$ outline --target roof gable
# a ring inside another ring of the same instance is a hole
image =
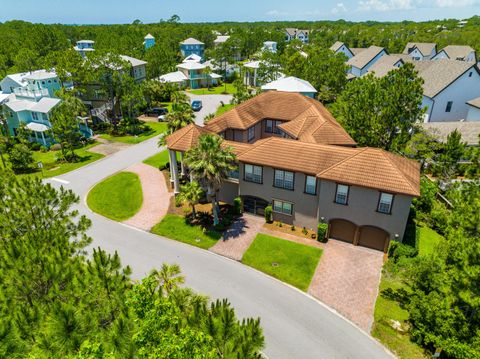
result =
[[[370,47],[362,51],[354,56],[348,60],[346,64],[357,68],[362,69],[367,65],[378,55],[383,51],[387,52],[385,51],[383,47],[374,46],[370,46]]]

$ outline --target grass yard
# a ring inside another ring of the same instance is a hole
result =
[[[222,106],[222,105],[219,106],[215,114],[215,116],[219,116],[228,111],[234,108],[236,106],[233,104],[226,104]]]
[[[164,150],[144,160],[143,163],[150,165],[161,170],[164,169],[169,162],[169,157],[168,150]],[[180,154],[181,153],[177,152],[177,161],[181,160],[180,159]]]
[[[196,95],[218,94],[234,94],[236,93],[236,89],[233,85],[232,83],[227,83],[226,86],[226,93],[225,90],[225,84],[218,86],[208,88],[194,89],[186,90],[190,93]]]
[[[95,185],[88,194],[87,201],[88,206],[95,212],[113,220],[122,221],[131,217],[137,213],[141,207],[143,201],[143,197],[141,185],[139,177],[135,174],[130,172],[120,172]]]
[[[171,214],[167,214],[159,223],[152,228],[151,232],[158,235],[166,237],[205,249],[212,247],[221,237],[221,233],[213,231],[207,231],[204,233],[201,227],[188,224],[183,216]]]
[[[408,322],[409,314],[407,310],[402,307],[401,300],[398,295],[402,293],[408,293],[410,289],[408,285],[402,280],[401,273],[389,271],[388,261],[384,266],[379,290],[380,292],[375,305],[374,320],[374,324],[372,330],[372,335],[377,338],[400,358],[428,358],[432,356],[427,354],[422,347],[411,341],[408,332],[402,333],[391,327],[392,320],[400,322],[403,328],[408,330]],[[443,240],[443,237],[430,228],[423,226],[418,226],[418,247],[420,256],[427,256],[433,254],[437,245]]]
[[[290,284],[304,291],[308,289],[310,283],[323,251],[320,248],[312,247],[270,236],[258,233],[255,239],[242,258],[242,262],[274,277]]]
[[[444,238],[432,229],[425,226],[419,226],[419,243],[418,247],[419,251],[419,255],[423,256],[426,255],[432,255],[440,243]]]
[[[100,137],[106,140],[119,142],[131,144],[136,144],[144,141],[165,132],[167,130],[167,126],[166,122],[147,122],[146,125],[150,127],[150,130],[141,134],[136,136],[130,135],[120,136],[116,136],[108,134],[101,134]]]

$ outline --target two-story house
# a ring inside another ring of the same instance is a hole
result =
[[[141,82],[146,79],[146,75],[147,73],[146,68],[147,62],[139,59],[124,55],[120,55],[120,58],[124,61],[128,62],[130,65],[129,72],[130,70],[130,76],[137,82]]]
[[[354,54],[350,48],[344,43],[340,41],[336,41],[330,48],[330,50],[334,52],[335,54],[342,53],[348,58],[346,59],[351,59],[354,55]]]
[[[371,66],[383,56],[388,54],[386,50],[382,47],[374,46],[370,46],[370,47],[361,51],[347,61],[346,64],[349,67],[348,72],[352,77],[359,77],[364,75],[368,71]]]
[[[373,148],[355,148],[355,143],[321,103],[300,94],[270,91],[261,94],[212,120],[204,127],[189,125],[168,136],[166,140],[170,155],[172,180],[176,193],[179,189],[179,173],[175,152],[183,153],[196,145],[199,137],[206,133],[218,134],[224,138],[224,145],[231,147],[237,156],[238,170],[232,172],[229,179],[223,183],[218,195],[221,200],[231,204],[236,197],[241,197],[244,211],[263,216],[266,205],[273,206],[273,220],[308,228],[316,228],[318,223],[329,223],[329,237],[354,244],[385,251],[391,239],[402,240],[410,208],[412,198],[419,195],[420,171],[416,162],[382,150]],[[188,169],[182,164],[182,173],[187,176]]]
[[[26,129],[31,131],[30,140],[40,143],[45,146],[50,146],[53,142],[53,138],[50,133],[51,125],[50,118],[52,109],[60,103],[60,99],[54,97],[57,90],[61,87],[57,75],[53,72],[42,70],[38,70],[30,73],[26,73],[9,75],[0,82],[5,88],[7,97],[2,100],[3,110],[6,116],[8,131],[9,136],[16,136],[20,126],[25,126]],[[92,132],[85,123],[79,124],[79,129],[85,137],[90,137]],[[15,81],[19,81],[19,86],[14,87]]]
[[[437,47],[435,43],[424,43],[408,42],[403,51],[403,55],[409,55],[412,59],[416,61],[429,60],[433,58],[437,53]]]
[[[147,50],[155,45],[155,37],[149,33],[144,37],[144,41],[143,43],[145,50]]]
[[[310,31],[308,30],[293,28],[286,28],[285,31],[285,41],[288,42],[294,39],[298,39],[299,40],[303,43],[308,43],[309,41],[309,35]]]
[[[193,38],[189,38],[179,43],[181,44],[180,45],[180,49],[181,53],[184,58],[192,54],[196,54],[202,58],[204,58],[205,46],[206,45],[202,42]]]

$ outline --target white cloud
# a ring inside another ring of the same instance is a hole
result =
[[[382,0],[363,0],[358,2],[358,10],[363,11],[375,11],[379,12],[397,10],[408,10],[413,9],[416,5],[413,0],[386,0],[388,1]],[[441,1],[450,1],[448,0],[438,0]]]
[[[478,3],[477,1],[471,0],[436,0],[436,5],[441,8],[456,7],[463,7],[477,5]]]
[[[341,3],[337,3],[331,10],[331,13],[335,15],[336,14],[343,13],[347,12],[347,8],[346,8],[345,4],[340,2]]]

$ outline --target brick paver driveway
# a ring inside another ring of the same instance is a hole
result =
[[[317,298],[368,332],[370,332],[373,319],[373,313],[379,285],[383,260],[382,252],[345,243],[331,239],[324,246],[324,251],[309,288],[309,293]]]
[[[242,260],[243,255],[255,238],[256,234],[260,231],[264,223],[264,217],[255,216],[250,214],[243,214],[243,216],[236,220],[224,234],[223,238],[219,239],[215,245],[210,249],[211,251],[236,260]]]

